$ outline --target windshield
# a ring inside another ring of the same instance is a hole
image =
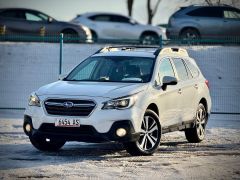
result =
[[[112,57],[91,57],[87,59],[78,65],[64,80],[69,81],[90,81],[103,82],[101,81],[110,82],[125,82],[123,83],[130,82],[145,83],[150,81],[152,74],[154,62],[154,58],[138,57],[114,56]]]

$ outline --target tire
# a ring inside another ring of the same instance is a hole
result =
[[[54,140],[50,139],[50,141],[46,141],[48,140],[45,138],[39,137],[37,138],[29,137],[30,141],[35,148],[41,151],[58,151],[65,143],[65,141]]]
[[[195,40],[199,40],[200,39],[200,35],[198,31],[197,30],[192,28],[188,28],[188,29],[183,30],[180,35],[180,39],[184,41],[193,41],[193,42],[190,43],[196,43],[198,42],[194,42]]]
[[[91,31],[92,35],[92,39],[94,43],[97,43],[98,41],[98,36],[95,31]]]
[[[155,34],[143,34],[140,39],[140,43],[144,45],[158,45],[159,43],[159,36]]]
[[[62,32],[64,35],[64,42],[76,42],[74,43],[79,42],[81,41],[81,40],[78,35],[78,34],[75,30],[71,29],[65,29],[67,30],[63,30]]]
[[[193,128],[186,129],[185,132],[186,139],[191,143],[198,143],[204,140],[205,136],[205,130],[207,122],[207,114],[206,109],[203,104],[200,103],[197,109],[195,121],[194,126]]]
[[[155,113],[151,110],[146,110],[143,121],[142,122],[140,136],[139,140],[135,142],[129,142],[124,144],[125,147],[128,153],[134,156],[147,155],[152,155],[157,149],[160,143],[161,135],[161,128],[157,114]],[[147,128],[147,132],[146,130]]]

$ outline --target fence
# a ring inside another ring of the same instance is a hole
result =
[[[31,92],[36,90],[43,85],[56,81],[59,74],[65,74],[87,57],[94,53],[100,48],[106,45],[105,43],[64,43],[64,37],[55,37],[59,43],[33,42],[14,42],[4,41],[0,42],[0,109],[21,109],[26,106],[28,97]],[[213,112],[218,113],[240,113],[240,70],[240,59],[239,42],[236,37],[233,41],[221,41],[221,43],[214,41],[208,43],[200,41],[167,40],[169,41],[163,40],[158,45],[169,46],[182,46],[188,50],[190,56],[194,58],[205,76],[210,82],[210,87],[213,104]],[[135,42],[127,42],[121,41],[120,44],[138,44]],[[106,44],[107,45],[114,44],[118,41]],[[215,45],[208,45],[213,43]]]

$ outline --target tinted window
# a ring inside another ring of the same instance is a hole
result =
[[[5,11],[4,11],[0,13],[0,17],[9,18],[25,19],[24,18],[24,13],[23,15],[22,11],[18,10],[7,10]]]
[[[129,23],[130,20],[126,17],[122,16],[112,15],[111,17],[111,21],[114,22],[125,23]]]
[[[173,60],[174,64],[177,71],[178,76],[180,80],[185,80],[189,79],[188,75],[187,70],[184,63],[182,59],[176,58],[174,59]]]
[[[32,13],[27,12],[25,13],[26,19],[26,20],[31,21],[40,21],[44,20],[40,17]]]
[[[88,18],[94,21],[98,21],[109,22],[110,20],[110,16],[106,15],[94,15],[96,16],[92,16]]]
[[[162,82],[162,78],[165,76],[170,76],[175,77],[173,69],[171,64],[169,60],[170,59],[163,59],[161,62],[159,70],[160,79]]]
[[[236,11],[232,10],[225,10],[223,11],[224,17],[225,18],[231,18],[236,19],[240,19],[240,13]]]
[[[31,21],[47,21],[48,20],[48,16],[45,15],[39,12],[36,12],[29,11],[25,12],[25,14],[26,20]]]
[[[202,7],[204,8],[199,8],[194,10],[187,13],[187,15],[191,16],[204,17],[217,17],[221,18],[223,16],[222,13],[222,9],[217,7]]]
[[[190,70],[193,77],[194,78],[198,76],[199,74],[199,72],[196,66],[192,64],[189,60],[185,60],[185,61],[187,65]]]

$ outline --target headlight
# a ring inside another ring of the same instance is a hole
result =
[[[31,106],[40,106],[38,107],[42,106],[40,104],[40,100],[36,94],[34,93],[32,93],[29,98],[29,100],[28,105]]]
[[[119,98],[107,101],[102,104],[104,104],[102,108],[103,109],[125,109],[129,108],[133,106],[136,100],[136,97],[134,96],[131,96],[127,97]]]

